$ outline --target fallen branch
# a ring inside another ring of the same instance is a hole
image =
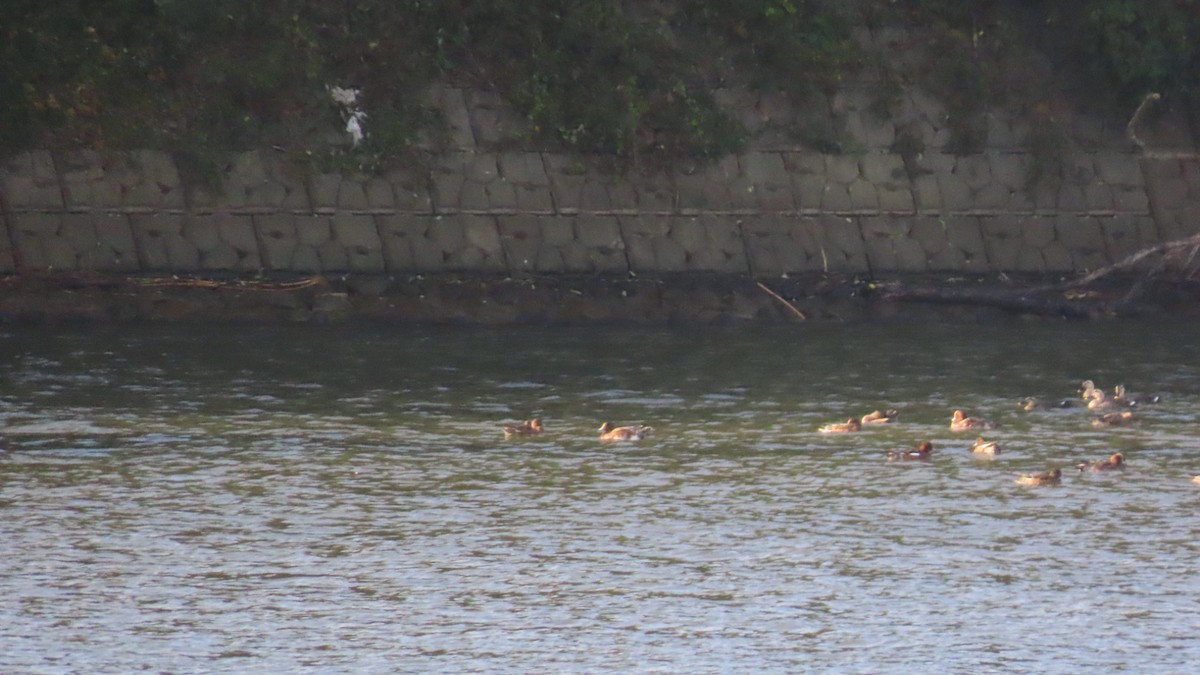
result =
[[[796,316],[801,320],[807,320],[807,316],[790,302],[772,290],[761,282],[756,282],[757,286],[784,305]]]

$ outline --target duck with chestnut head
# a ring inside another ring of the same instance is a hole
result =
[[[1058,485],[1061,483],[1062,471],[1058,467],[1051,470],[1030,474],[1022,474],[1016,480],[1018,485],[1035,486]]]
[[[889,450],[887,454],[888,461],[910,461],[914,460],[921,461],[929,460],[933,450],[933,446],[931,442],[927,441],[922,441],[916,449],[894,450]]]
[[[604,422],[599,429],[601,441],[633,441],[642,440],[648,433],[652,431],[652,427],[644,425],[638,425],[615,427],[609,422]]]
[[[949,427],[953,431],[980,430],[988,430],[996,428],[997,425],[989,420],[966,416],[962,410],[955,410]]]

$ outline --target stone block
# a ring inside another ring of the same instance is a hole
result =
[[[811,258],[818,255],[818,248],[808,219],[769,214],[745,219],[740,227],[750,273],[756,276],[772,276],[812,269],[820,269],[820,261],[813,265]]]
[[[670,229],[670,220],[668,216],[643,214],[635,216],[620,216],[618,220],[623,233],[630,269],[636,271],[653,270],[656,262],[655,242],[667,239]]]
[[[377,217],[382,251],[386,269],[391,273],[399,273],[425,271],[440,269],[441,261],[440,252],[437,257],[437,267],[422,266],[418,265],[417,249],[422,251],[421,263],[431,264],[430,253],[432,247],[428,242],[428,230],[435,217],[425,215],[407,214],[388,214]]]
[[[1076,213],[1081,212],[1087,212],[1089,205],[1087,198],[1081,185],[1070,183],[1064,183],[1059,186],[1056,205],[1057,210]]]
[[[917,209],[922,212],[941,212],[943,209],[941,193],[937,176],[923,173],[914,180],[914,193]]]
[[[37,150],[20,154],[5,161],[0,166],[0,193],[9,208],[14,210],[35,209],[60,209],[64,207],[63,191],[52,154],[48,151]]]
[[[729,192],[720,178],[709,173],[704,166],[692,173],[680,173],[673,178],[678,197],[678,207],[680,212],[690,214],[702,211],[720,208],[724,205],[729,203]]]
[[[798,174],[793,177],[793,190],[796,207],[800,209],[816,210],[820,208],[823,201],[826,184],[823,174]],[[848,202],[848,192],[846,198]]]
[[[290,270],[296,249],[299,244],[296,222],[297,216],[289,213],[274,213],[270,214],[255,214],[253,220],[261,246],[264,270],[283,271]]]
[[[129,152],[129,162],[136,170],[137,182],[127,186],[123,197],[123,205],[127,207],[149,207],[171,209],[181,209],[186,207],[185,192],[175,161],[168,153],[148,150]]]
[[[337,204],[338,211],[361,211],[369,209],[372,205],[368,194],[368,186],[371,182],[370,177],[358,175],[348,175],[343,177],[338,189]]]
[[[1132,213],[1147,213],[1149,209],[1149,199],[1146,191],[1143,187],[1125,186],[1117,186],[1112,188],[1113,209],[1119,212]]]
[[[129,216],[132,235],[136,243],[142,271],[183,273],[195,271],[199,268],[199,252],[195,245],[184,236],[184,222],[188,217],[181,214],[159,213],[135,214]]]
[[[888,217],[876,216],[867,216],[859,219],[862,239],[870,269],[874,272],[894,271],[898,269],[896,253],[894,244],[895,240],[908,237],[911,230],[909,222]]]
[[[216,224],[217,243],[209,247],[197,246],[200,252],[202,269],[213,271],[259,271],[263,266],[251,215],[224,214],[209,221]]]
[[[1135,253],[1142,248],[1139,231],[1139,225],[1136,217],[1127,217],[1120,216],[1112,218],[1097,219],[1102,230],[1108,256],[1111,261],[1117,261]]]
[[[392,183],[384,177],[376,176],[367,179],[363,186],[367,206],[371,209],[390,209],[395,208],[397,204],[393,189]]]
[[[821,197],[820,206],[820,210],[828,212],[845,212],[853,209],[853,203],[848,186],[837,183],[827,183],[824,187]]]
[[[857,273],[870,272],[862,235],[856,220],[852,218],[830,215],[823,215],[814,221],[818,245],[823,255],[823,266],[830,271]]]
[[[1011,268],[1019,272],[1042,273],[1047,272],[1047,266],[1040,249],[1026,245],[1022,245]],[[1067,259],[1069,264],[1069,255]]]
[[[508,262],[511,271],[528,271],[537,269],[540,250],[544,248],[541,221],[543,217],[530,214],[501,215],[496,218],[498,231],[505,258]]]
[[[319,209],[331,209],[337,207],[340,188],[343,178],[342,174],[332,173],[314,175],[309,178],[309,186],[308,191],[311,197],[313,207]]]
[[[749,152],[739,158],[740,171],[748,183],[755,197],[756,204],[759,209],[767,211],[793,211],[796,207],[792,194],[791,177],[779,152]]]
[[[879,196],[875,186],[865,180],[860,179],[851,183],[848,187],[849,197],[852,209],[858,211],[875,211],[879,210]]]
[[[991,152],[986,155],[991,179],[985,186],[1002,186],[1010,192],[1024,189],[1028,179],[1028,163],[1025,155],[1011,152]]]
[[[858,158],[850,155],[827,155],[826,160],[826,179],[830,182],[847,186],[863,177],[862,176]]]
[[[442,84],[433,84],[426,93],[426,99],[431,107],[439,112],[444,124],[444,139],[452,148],[469,149],[474,147],[475,140],[465,95],[461,88],[446,86]],[[430,146],[434,145],[431,139],[426,139],[425,145]]]
[[[1141,166],[1137,156],[1129,153],[1107,151],[1095,153],[1093,159],[1095,173],[1101,181],[1111,186],[1142,187],[1145,181],[1142,172]]]
[[[938,173],[936,176],[942,209],[946,211],[959,211],[970,210],[974,208],[974,202],[969,185],[962,175],[955,173]]]
[[[524,117],[514,112],[498,94],[489,91],[469,90],[464,92],[475,143],[480,147],[490,149],[509,145],[528,135],[528,124]]]
[[[96,246],[89,256],[81,256],[81,265],[86,269],[94,269],[106,271],[134,272],[141,269],[136,245],[128,218],[124,213],[99,213],[94,216],[93,223]]]
[[[384,178],[390,185],[395,208],[407,211],[426,214],[432,213],[433,205],[430,189],[430,176],[426,171],[413,168],[402,168],[389,171],[385,174]]]
[[[945,234],[949,247],[962,252],[965,263],[965,270],[979,273],[988,272],[988,254],[980,218],[967,216],[954,216],[946,218],[945,225]]]
[[[1041,252],[1044,263],[1044,268],[1046,272],[1062,272],[1081,271],[1081,269],[1075,266],[1074,259],[1070,250],[1060,242],[1052,242],[1044,247]]]
[[[1024,246],[1024,232],[1026,216],[1005,215],[981,217],[978,221],[983,239],[988,262],[993,270],[1017,269],[1017,261]]]
[[[348,266],[347,271],[359,273],[377,274],[385,271],[381,242],[374,217],[368,215],[341,212],[331,216],[331,226],[335,241],[345,249]]]
[[[448,251],[447,263],[459,265],[456,269],[491,271],[504,271],[507,266],[495,219],[490,216],[463,215],[459,217],[461,223],[464,246],[458,251]]]

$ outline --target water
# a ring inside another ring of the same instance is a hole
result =
[[[1018,323],[987,326],[794,326],[691,330],[617,328],[499,329],[264,328],[225,330],[210,336],[187,328],[0,329],[0,418],[9,439],[0,460],[0,672],[62,673],[193,672],[551,672],[938,671],[971,672],[1189,671],[1200,659],[1199,486],[1189,481],[1199,470],[1200,347],[1195,323]],[[1079,408],[1023,413],[1014,404],[1023,395],[1070,398],[1083,378],[1165,396],[1133,429],[1095,430]],[[997,420],[1004,453],[991,461],[971,457],[969,436],[946,428],[954,407]],[[901,424],[840,436],[816,435],[816,426],[885,407],[901,408]],[[594,437],[602,420],[652,424],[656,434],[639,444],[602,445]],[[1076,474],[1073,464],[1123,451],[1130,467],[1118,475]],[[1021,488],[1014,477],[1052,465],[1069,469],[1061,488]],[[937,449],[930,463],[887,463],[884,452],[930,439]],[[549,428],[541,437],[504,442],[499,425],[537,415]]]

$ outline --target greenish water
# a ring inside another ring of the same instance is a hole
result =
[[[690,330],[611,328],[405,329],[297,327],[223,330],[211,336],[189,328],[0,329],[0,420],[8,440],[0,458],[0,672],[555,672],[928,671],[1189,671],[1200,659],[1200,594],[1196,585],[1200,458],[1200,352],[1197,323],[1033,323],[976,326],[791,326]],[[1165,396],[1131,429],[1095,430],[1085,409],[1020,412],[1019,397],[1071,398],[1084,378]],[[1004,452],[992,461],[971,457],[970,436],[947,429],[953,408],[994,419]],[[900,423],[846,435],[819,435],[817,426],[885,407],[901,409]],[[638,444],[601,444],[595,430],[604,421],[651,424],[656,433]],[[1053,465],[1069,468],[1061,488],[1016,486],[1016,475]],[[1073,465],[1123,451],[1130,466],[1118,475],[1074,473]],[[884,452],[925,440],[937,447],[931,462],[888,463]],[[505,442],[499,425],[537,415],[548,428],[538,437]]]

